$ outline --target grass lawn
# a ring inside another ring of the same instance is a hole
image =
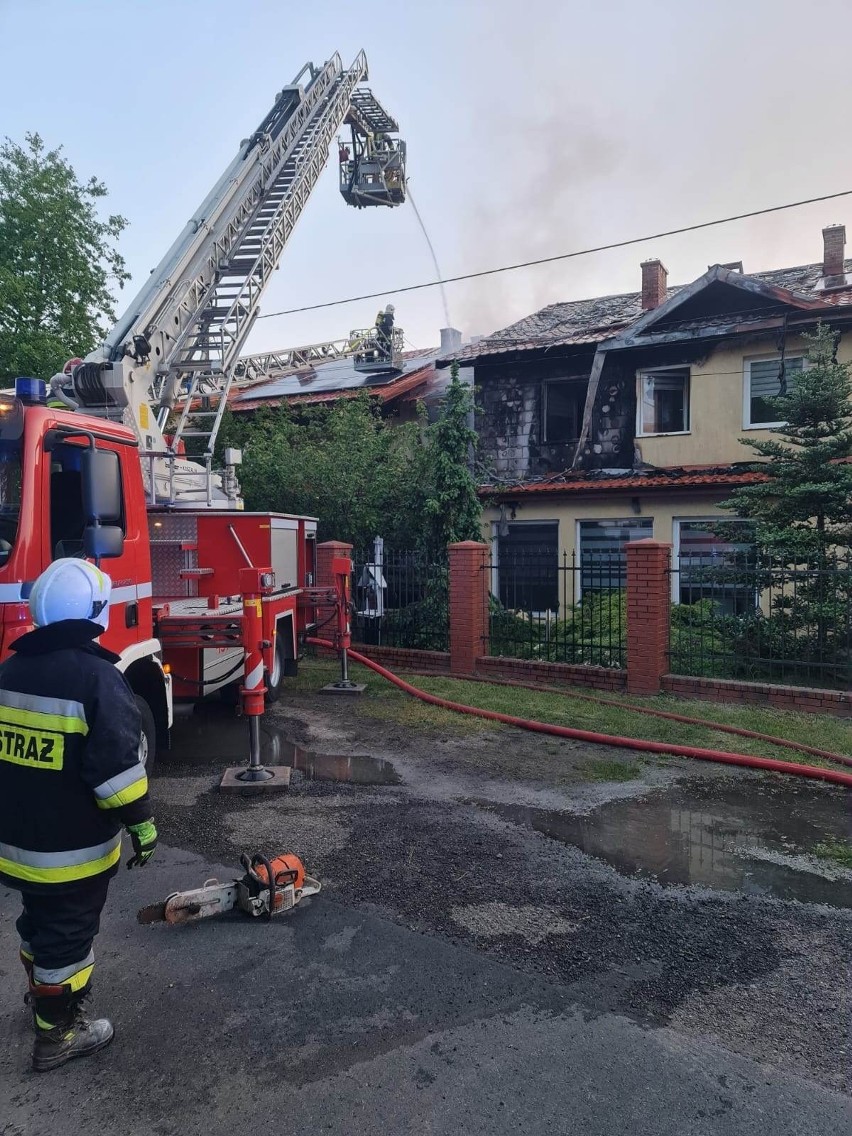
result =
[[[816,845],[813,851],[816,856],[827,861],[830,861],[847,868],[852,868],[852,842],[836,839],[829,839]]]
[[[590,703],[562,695],[439,676],[412,676],[401,673],[401,677],[427,692],[465,704],[535,720],[609,734],[712,748],[812,764],[832,764],[754,739],[743,738],[706,727],[655,718],[624,708]],[[852,729],[849,722],[834,717],[657,696],[640,701],[643,706],[742,727],[852,756]],[[359,715],[394,721],[415,730],[438,731],[454,735],[512,728],[428,705],[397,689],[374,673],[353,663],[351,667],[353,680],[368,683],[368,691],[358,704]],[[339,676],[336,662],[310,659],[302,662],[298,679],[288,680],[293,691],[314,692]]]

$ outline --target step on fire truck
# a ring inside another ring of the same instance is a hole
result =
[[[309,63],[276,97],[272,108],[238,153],[103,344],[85,360],[73,360],[47,384],[37,379],[18,379],[15,397],[0,397],[0,658],[31,627],[27,599],[33,581],[54,558],[79,555],[103,561],[113,581],[110,627],[101,641],[121,656],[120,666],[137,696],[142,718],[141,758],[150,764],[158,746],[167,747],[174,700],[197,700],[227,686],[242,693],[243,711],[255,716],[280,693],[283,677],[295,671],[301,640],[323,607],[337,605],[339,629],[349,586],[340,563],[338,589],[314,588],[316,520],[292,515],[243,512],[237,475],[240,452],[226,449],[224,471],[213,470],[214,448],[240,353],[259,310],[259,300],[328,157],[333,137],[345,123],[352,128],[352,150],[341,156],[343,197],[351,204],[395,206],[405,197],[405,149],[396,124],[366,87],[367,60],[362,52],[348,69],[337,55],[318,68]]]

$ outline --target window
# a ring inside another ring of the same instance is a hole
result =
[[[673,433],[685,433],[689,431],[689,391],[690,373],[689,368],[666,368],[658,370],[641,372],[639,376],[639,417],[638,435],[646,435]]]
[[[50,497],[51,539],[54,559],[83,556],[83,533],[86,521],[83,510],[81,467],[81,458],[83,447],[68,443],[57,444],[51,454]],[[101,450],[109,455],[118,464],[118,455],[112,451]],[[124,519],[122,516],[121,527],[125,533]]]
[[[673,602],[681,604],[693,604],[709,598],[720,615],[742,615],[754,610],[757,600],[757,591],[754,584],[753,545],[753,531],[749,522],[715,518],[704,520],[681,520],[675,522],[675,536],[673,586]],[[713,529],[721,523],[742,525],[742,540],[721,539]]]
[[[556,611],[559,603],[558,568],[558,522],[543,522],[539,523],[520,522],[507,524],[507,534],[498,536],[497,553],[497,596],[507,609],[534,612]]]
[[[587,387],[587,380],[548,382],[544,384],[544,441],[554,443],[575,441],[579,438],[584,410]]]
[[[16,539],[21,506],[22,488],[21,439],[12,440],[0,439],[0,567],[7,562],[12,552]]]
[[[787,393],[788,384],[795,381],[795,376],[802,371],[804,364],[803,357],[785,358],[782,375],[780,355],[768,358],[745,360],[744,405],[744,427],[769,427],[783,425],[772,402],[774,398]]]
[[[626,588],[626,555],[623,547],[627,542],[653,537],[653,518],[577,522],[579,542],[582,592]]]
[[[21,509],[23,480],[22,459],[22,438],[24,426],[24,413],[22,404],[16,400],[2,399],[0,403],[0,567],[7,564],[11,556],[16,540]]]

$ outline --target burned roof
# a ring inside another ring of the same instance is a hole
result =
[[[411,389],[411,384],[404,381],[434,365],[437,353],[434,349],[404,352],[401,370],[367,373],[356,371],[352,357],[332,360],[296,370],[290,370],[266,381],[254,384],[239,390],[229,401],[234,412],[256,409],[264,405],[275,405],[281,402],[315,403],[333,401],[340,397],[351,397],[365,390],[380,395],[386,402],[391,393],[402,394]]]
[[[621,332],[645,314],[641,305],[641,291],[552,304],[495,333],[465,348],[457,357],[461,365],[470,365],[493,356],[586,344],[592,346]],[[801,266],[747,274],[745,279],[753,279],[832,306],[852,305],[852,291],[822,293],[818,287],[823,277],[822,262]],[[685,285],[667,287],[666,299],[672,299]],[[852,272],[852,259],[845,262],[846,273]],[[440,359],[437,366],[446,365]]]

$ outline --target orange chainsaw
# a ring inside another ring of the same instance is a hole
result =
[[[143,908],[136,915],[140,925],[160,922],[183,924],[222,914],[236,908],[254,917],[271,917],[290,911],[303,899],[317,894],[321,889],[321,883],[307,874],[301,860],[293,854],[283,854],[271,860],[257,853],[250,858],[244,854],[239,858],[246,874],[228,883],[209,878],[200,889],[174,893],[163,902]]]

